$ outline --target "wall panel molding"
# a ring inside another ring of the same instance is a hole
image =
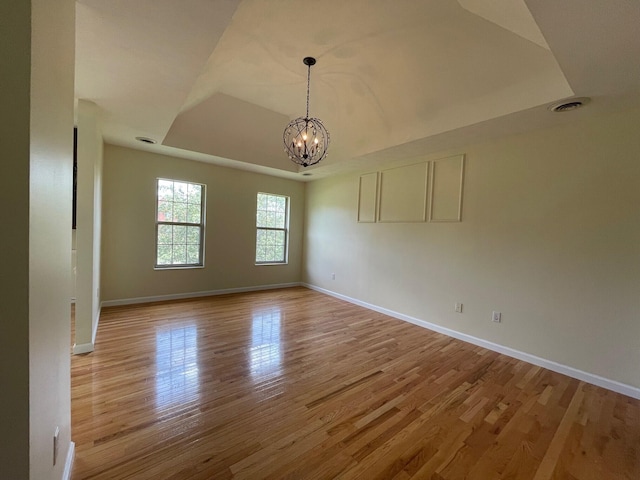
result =
[[[429,161],[388,169],[380,171],[380,178],[378,214],[378,221],[384,223],[408,223],[425,222],[427,214],[427,199],[429,172]]]
[[[430,185],[429,222],[460,222],[462,218],[462,210],[465,156],[463,154],[433,161],[431,170]]]
[[[360,176],[359,181],[358,204],[358,223],[375,223],[377,218],[378,191],[379,177],[378,172],[365,174]]]

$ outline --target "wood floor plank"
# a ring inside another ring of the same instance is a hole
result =
[[[228,479],[425,479],[436,480],[479,479],[588,479],[637,480],[640,476],[640,401],[626,397],[301,287],[103,309],[94,353],[72,356],[72,435],[77,447],[72,480],[92,479],[181,480]]]
[[[572,425],[576,420],[578,411],[584,398],[584,384],[581,382],[579,387],[574,396],[559,425],[543,459],[539,465],[533,480],[545,480],[550,479],[564,447]]]

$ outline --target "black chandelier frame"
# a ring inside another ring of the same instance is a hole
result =
[[[330,141],[330,134],[320,119],[309,117],[310,79],[310,74],[311,66],[316,65],[316,59],[312,57],[304,57],[303,62],[308,68],[307,84],[306,113],[305,117],[299,117],[291,121],[284,130],[283,137],[283,141],[286,153],[293,162],[303,167],[307,167],[318,163],[326,157]]]

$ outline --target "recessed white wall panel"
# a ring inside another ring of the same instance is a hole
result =
[[[359,183],[358,212],[358,222],[363,223],[374,223],[376,219],[377,193],[378,181],[378,171],[360,176]]]
[[[464,155],[460,155],[437,160],[433,162],[430,211],[429,220],[432,222],[457,222],[461,221],[462,196],[463,190]]]
[[[428,161],[417,164],[399,167],[385,170],[380,173],[380,183],[379,222],[424,222],[426,218],[426,211],[428,168]]]

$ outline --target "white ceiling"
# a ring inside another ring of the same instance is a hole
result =
[[[640,103],[640,2],[631,0],[371,0],[181,0],[77,0],[76,97],[96,102],[102,112],[106,142],[298,179],[314,178],[442,150],[461,149],[470,142],[565,122]],[[315,56],[319,62],[311,69],[311,116],[321,118],[331,133],[329,156],[319,165],[304,171],[289,161],[282,147],[282,132],[289,120],[305,114],[306,76],[305,56]],[[588,107],[571,113],[551,114],[546,105],[575,95],[593,98]],[[155,138],[159,145],[147,146],[135,141],[136,135]],[[314,175],[301,177],[303,171]]]

